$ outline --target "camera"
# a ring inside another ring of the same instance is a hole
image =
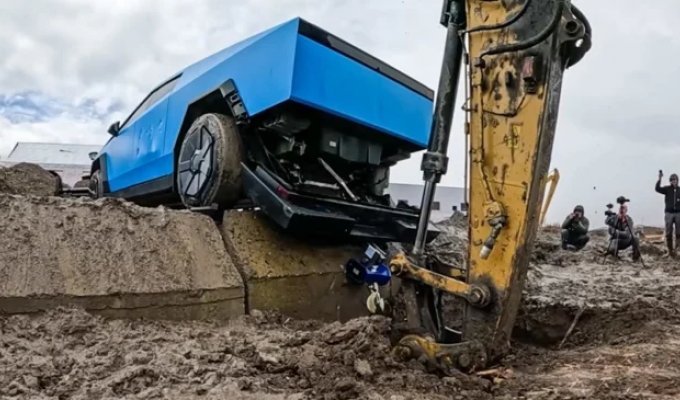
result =
[[[607,216],[611,216],[616,214],[613,210],[612,212],[613,204],[610,203],[606,205],[607,210],[603,213]]]
[[[611,216],[616,214],[613,210],[612,212],[613,207],[614,207],[612,203],[610,203],[606,205],[607,210],[603,213],[607,216]],[[625,203],[630,202],[630,199],[629,199],[624,196],[621,196],[617,197],[616,202],[620,205],[625,205]]]
[[[623,196],[619,196],[618,198],[617,196],[616,202],[621,205],[623,205],[631,200]]]

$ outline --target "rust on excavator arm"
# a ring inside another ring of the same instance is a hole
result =
[[[466,56],[468,103],[465,108],[468,121],[470,166],[469,179],[469,241],[466,273],[459,285],[450,284],[453,277],[436,277],[415,267],[398,270],[402,276],[437,289],[449,288],[467,300],[458,344],[429,343],[420,352],[440,361],[460,358],[461,345],[468,343],[483,343],[487,357],[468,357],[464,359],[493,360],[507,351],[513,326],[520,302],[528,265],[530,252],[538,226],[555,133],[564,70],[579,61],[590,48],[590,26],[581,12],[567,0],[459,0],[465,11],[465,24],[458,32],[466,38]],[[489,304],[470,301],[468,293],[471,287],[485,288],[490,296]],[[414,353],[412,348],[422,342],[410,336],[404,338],[399,350]],[[456,352],[455,357],[445,357],[448,348]]]

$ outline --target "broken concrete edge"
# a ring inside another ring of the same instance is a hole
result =
[[[21,297],[6,297],[0,298],[0,315],[25,314],[38,313],[61,307],[78,307],[95,314],[117,318],[142,318],[175,320],[208,319],[225,319],[237,317],[245,314],[243,303],[244,294],[242,288],[223,289],[141,294],[122,293],[105,296],[43,296]]]
[[[243,283],[223,245],[221,236],[210,218],[196,213],[169,210],[164,208],[145,208],[117,199],[106,198],[97,200],[9,195],[0,195],[0,285],[0,314],[29,313],[71,304],[89,311],[131,318],[139,316],[161,319],[223,319],[244,314],[244,292]]]

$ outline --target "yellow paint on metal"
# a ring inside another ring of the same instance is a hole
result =
[[[543,185],[542,192],[546,191],[545,190],[545,186],[549,184],[549,187],[547,196],[543,203],[540,220],[539,222],[539,226],[543,226],[547,212],[549,209],[552,199],[560,178],[559,170],[555,169],[550,173],[546,179],[546,183]]]
[[[421,282],[427,285],[461,297],[467,297],[471,291],[471,287],[466,283],[456,279],[432,271],[415,265],[409,261],[403,252],[397,254],[390,259],[390,268],[393,274],[396,276]]]
[[[479,335],[490,335],[482,340],[495,344],[507,340],[518,302],[517,283],[526,266],[524,260],[519,260],[527,251],[526,245],[538,224],[542,193],[538,193],[544,186],[540,184],[547,172],[547,167],[536,160],[550,158],[551,147],[541,149],[541,137],[554,132],[542,132],[548,99],[557,94],[549,92],[545,71],[553,67],[555,55],[550,53],[551,45],[532,49],[532,53],[513,51],[479,57],[487,50],[517,42],[517,32],[510,28],[473,31],[478,27],[499,24],[509,20],[522,6],[523,2],[493,2],[478,0],[467,0],[467,30],[473,30],[468,37],[470,89],[470,151],[472,163],[470,170],[470,233],[468,285],[487,284],[495,294],[498,307],[496,327],[481,333],[472,328],[465,332],[467,341]],[[488,257],[481,250],[492,231],[492,224],[497,225],[499,215],[507,218]],[[528,71],[542,77],[534,87],[526,79]],[[539,24],[548,24],[554,7],[545,6],[546,20]],[[468,307],[467,314],[478,312]],[[540,66],[534,65],[532,61],[543,62]],[[486,329],[481,322],[476,327]]]

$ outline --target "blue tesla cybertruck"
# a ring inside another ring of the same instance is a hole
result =
[[[394,164],[427,147],[433,106],[433,90],[339,38],[301,19],[296,18],[253,36],[187,67],[152,90],[123,123],[116,122],[108,129],[111,137],[92,164],[90,187],[94,197],[121,197],[142,204],[186,207],[192,209],[258,207],[277,225],[292,232],[410,242],[415,234],[419,209],[398,204],[385,193],[389,180],[389,170]]]

